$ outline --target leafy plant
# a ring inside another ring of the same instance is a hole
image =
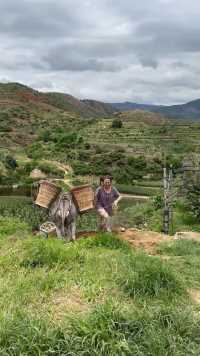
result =
[[[123,124],[124,123],[120,120],[122,119],[114,119],[112,122],[112,128],[117,129],[118,129],[122,128]]]

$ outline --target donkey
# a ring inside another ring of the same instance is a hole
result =
[[[69,193],[65,193],[61,192],[56,199],[50,206],[49,211],[49,215],[52,221],[55,223],[57,236],[59,238],[63,238],[67,241],[74,241],[76,238],[76,219],[78,215],[78,211],[73,201],[72,195]]]

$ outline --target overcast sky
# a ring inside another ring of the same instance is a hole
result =
[[[90,98],[108,102],[125,101],[132,101],[142,103],[170,104],[186,102],[200,97],[200,0],[0,0],[0,81],[18,81],[43,91],[59,91],[68,93],[81,98]]]

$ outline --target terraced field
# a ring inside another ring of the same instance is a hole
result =
[[[181,147],[181,153],[196,150],[198,153],[200,149],[200,124],[196,123],[183,123],[166,121],[159,123],[147,124],[143,120],[139,121],[134,118],[127,118],[123,117],[123,127],[120,129],[114,129],[111,127],[113,118],[103,119],[88,127],[83,130],[83,134],[86,140],[92,144],[97,144],[110,147],[116,146],[121,147],[127,150],[127,153],[144,154],[153,154],[158,152],[158,150],[169,152],[174,151],[174,145],[176,145],[175,151],[177,151],[179,144]]]

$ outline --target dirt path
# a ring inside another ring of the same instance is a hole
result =
[[[148,196],[135,195],[131,194],[122,194],[124,193],[121,194],[122,198],[124,198],[133,199],[143,201],[141,200],[146,201],[147,201],[151,198]]]
[[[157,246],[161,243],[163,242],[172,241],[174,237],[151,231],[138,230],[133,228],[129,228],[122,232],[118,231],[115,232],[121,239],[129,243],[133,248],[145,250],[148,254],[153,255],[157,255]],[[97,235],[97,232],[92,231],[88,231],[86,232],[79,232],[77,237],[78,239],[83,238],[91,237]]]
[[[121,239],[128,242],[129,244],[135,248],[144,250],[150,254],[153,255],[157,254],[157,245],[163,242],[169,241],[173,239],[173,237],[169,236],[159,233],[151,231],[138,230],[133,228],[123,231],[125,232],[120,232],[118,233]]]

